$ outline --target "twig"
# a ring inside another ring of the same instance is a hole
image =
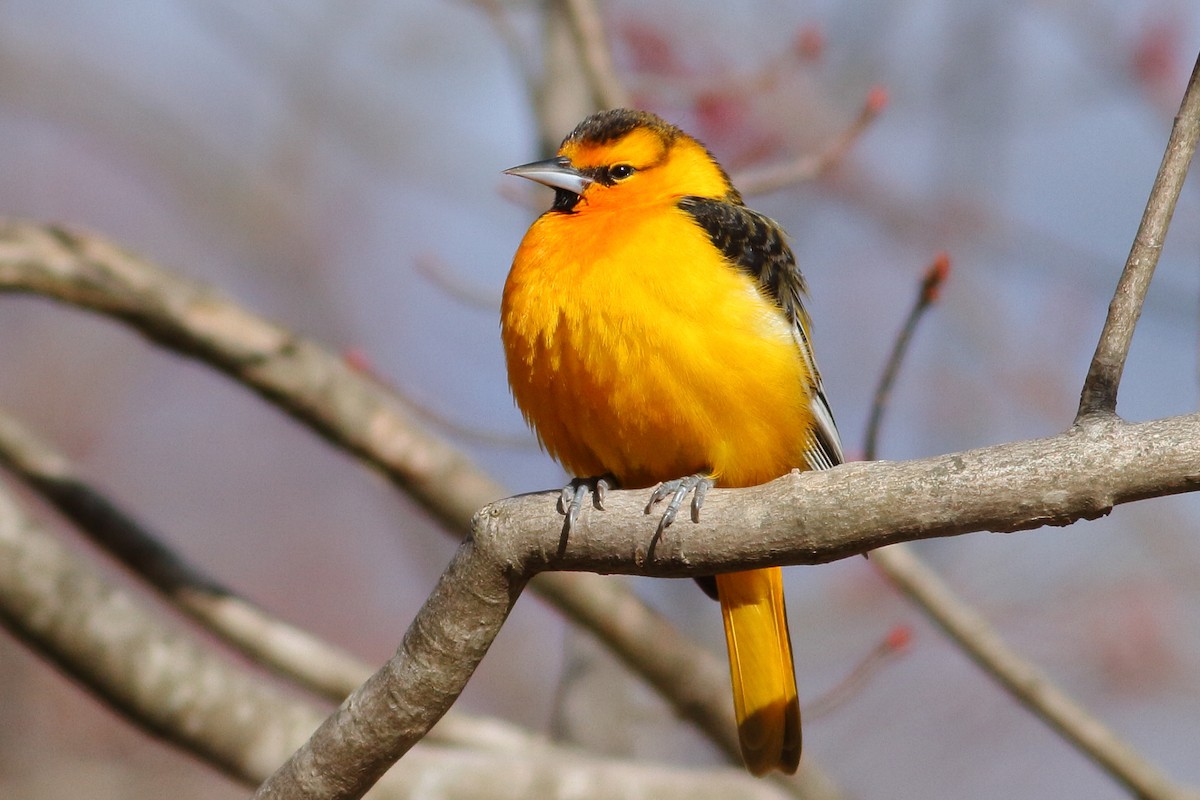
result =
[[[561,539],[561,516],[551,511],[554,493],[514,497],[493,504],[477,514],[472,535],[464,542],[389,663],[364,684],[259,791],[258,798],[359,798],[373,780],[412,746],[457,697],[531,575],[549,569],[671,577],[690,577],[778,564],[823,563],[897,542],[983,530],[1013,531],[1107,514],[1112,505],[1152,496],[1200,489],[1200,414],[1136,424],[1109,418],[1090,419],[1056,437],[1005,444],[913,462],[855,462],[826,471],[794,473],[757,488],[711,491],[700,522],[672,528],[650,554],[646,549],[656,522],[639,513],[645,499],[643,492],[613,491],[606,498],[606,512],[586,508],[569,540]]]
[[[625,107],[629,105],[629,95],[615,71],[606,38],[603,22],[593,0],[561,0],[564,4],[575,40],[579,50],[580,59],[597,104],[602,109]]]
[[[790,161],[744,170],[734,176],[733,182],[744,195],[766,194],[796,184],[816,179],[841,161],[857,140],[882,111],[887,104],[887,93],[882,87],[874,87],[870,91],[856,119],[822,150],[814,154],[806,154]]]
[[[1136,236],[1121,276],[1082,389],[1077,418],[1096,413],[1115,413],[1119,385],[1135,327],[1164,242],[1168,227],[1200,135],[1200,57],[1198,57],[1176,118]]]
[[[446,294],[471,308],[484,310],[493,313],[498,313],[501,299],[498,293],[481,288],[453,274],[449,265],[441,258],[432,254],[418,254],[413,260],[416,272],[443,290]]]
[[[912,630],[907,626],[900,625],[894,628],[841,680],[828,691],[805,704],[804,711],[805,719],[810,721],[825,716],[857,694],[870,678],[876,674],[882,666],[907,649],[912,637]]]
[[[915,301],[896,339],[874,394],[871,412],[866,429],[864,449],[864,459],[870,461],[876,458],[878,434],[881,423],[890,398],[892,388],[919,321],[938,298],[941,286],[949,275],[950,263],[948,255],[942,252],[935,259],[925,273]]]

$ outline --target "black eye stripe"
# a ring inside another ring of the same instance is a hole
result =
[[[586,168],[579,171],[603,185],[612,186],[617,182],[627,178],[638,170],[632,164],[622,163],[618,164]]]

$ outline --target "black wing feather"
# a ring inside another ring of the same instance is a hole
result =
[[[752,210],[734,199],[719,199],[689,196],[680,199],[678,204],[708,235],[711,241],[733,265],[755,278],[764,293],[773,300],[791,324],[799,347],[808,365],[813,386],[811,409],[816,423],[806,450],[808,466],[814,469],[829,468],[842,462],[844,458],[837,430],[825,396],[809,339],[809,317],[803,305],[806,283],[780,226],[768,217]]]

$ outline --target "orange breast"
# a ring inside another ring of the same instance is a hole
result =
[[[671,203],[660,206],[607,213],[547,214],[535,222],[519,248],[504,291],[501,322],[510,382],[517,403],[547,451],[578,477],[611,473],[628,489],[699,472],[712,475],[720,486],[744,486],[764,482],[804,464],[802,450],[811,421],[807,400],[808,377],[787,320],[757,289],[753,278],[726,263],[699,227]]]

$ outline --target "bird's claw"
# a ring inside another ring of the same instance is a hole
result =
[[[660,483],[652,493],[645,509],[645,514],[650,514],[654,506],[666,498],[671,497],[658,524],[659,534],[673,523],[688,494],[692,493],[691,514],[693,522],[698,522],[701,508],[708,490],[715,484],[712,478],[702,474],[696,474]]]
[[[586,498],[591,494],[595,508],[602,510],[605,498],[609,489],[616,488],[617,484],[613,476],[608,474],[590,478],[574,478],[562,489],[559,500],[559,511],[565,515],[565,528],[568,532],[573,528],[581,513]]]

